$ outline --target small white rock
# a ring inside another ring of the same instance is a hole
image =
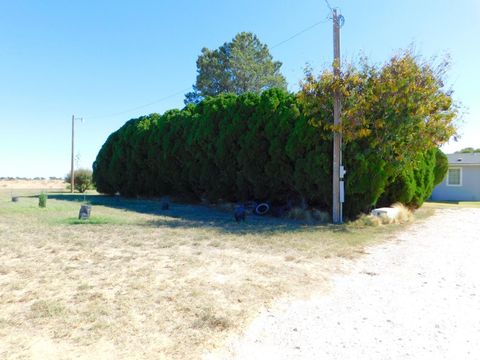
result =
[[[399,214],[399,210],[398,208],[388,207],[383,207],[381,208],[374,209],[371,211],[371,215],[376,216],[385,216],[391,219],[395,219],[397,218]]]

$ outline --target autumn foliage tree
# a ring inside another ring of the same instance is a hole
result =
[[[373,66],[363,59],[359,67],[348,66],[339,79],[335,79],[331,71],[325,71],[316,78],[307,70],[298,98],[311,124],[325,130],[324,134],[330,139],[333,131],[341,131],[344,139],[344,150],[346,167],[351,175],[346,178],[347,211],[364,211],[376,204],[389,185],[394,183],[398,177],[408,173],[410,178],[414,178],[413,171],[422,167],[438,146],[446,142],[456,131],[454,121],[457,115],[457,108],[452,99],[450,91],[445,87],[443,79],[449,65],[447,60],[435,66],[416,57],[411,52],[407,51],[393,57],[384,66]],[[342,124],[339,128],[333,125],[333,109],[332,98],[335,91],[340,92],[342,99]],[[403,200],[411,205],[420,204],[431,194],[432,185],[424,188],[424,194],[414,201],[409,195]]]
[[[380,67],[369,65],[364,59],[360,68],[348,67],[339,80],[335,80],[331,72],[325,71],[316,79],[309,70],[298,94],[300,102],[304,105],[306,113],[313,123],[330,131],[341,130],[346,143],[360,139],[368,139],[371,146],[381,152],[385,160],[400,162],[413,160],[422,151],[436,147],[448,141],[456,131],[454,121],[458,111],[452,100],[451,91],[444,88],[443,77],[449,66],[447,60],[434,67],[428,62],[423,63],[408,51],[391,58],[389,62]],[[339,91],[342,97],[342,128],[335,129],[332,122],[333,112],[332,96],[335,90]]]

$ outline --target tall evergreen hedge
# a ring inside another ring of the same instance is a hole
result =
[[[303,199],[310,204],[327,210],[331,208],[332,170],[332,141],[330,132],[312,124],[306,116],[296,96],[279,89],[272,89],[257,95],[248,93],[239,96],[226,94],[206,99],[197,105],[189,105],[182,110],[171,110],[162,115],[154,114],[131,120],[110,136],[101,149],[93,166],[93,176],[98,192],[110,194],[118,192],[126,196],[158,196],[168,194],[183,194],[215,200],[241,201],[253,199],[282,204],[291,199]],[[430,195],[434,185],[443,178],[447,168],[436,166],[444,159],[438,150],[430,150],[417,156],[417,162],[400,169],[390,162],[385,161],[365,138],[348,143],[344,152],[345,164],[347,169],[345,214],[351,217],[368,210],[377,203],[401,201],[412,206],[419,206]]]
[[[433,149],[421,154],[417,162],[403,168],[399,174],[391,180],[378,202],[383,205],[388,205],[394,202],[400,202],[412,208],[420,207],[430,196],[435,186],[442,181],[448,169],[448,158],[439,149]]]

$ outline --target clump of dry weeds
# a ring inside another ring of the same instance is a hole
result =
[[[50,318],[60,316],[64,314],[66,310],[62,303],[50,300],[49,301],[45,300],[38,300],[33,303],[30,308],[31,312],[31,316],[34,318]]]
[[[329,213],[315,209],[306,209],[299,207],[294,207],[287,213],[287,218],[291,219],[305,222],[309,223],[316,222],[324,224],[330,222],[331,217]]]
[[[224,316],[215,314],[211,308],[207,308],[202,310],[198,315],[197,313],[197,320],[196,318],[192,325],[196,329],[201,329],[206,327],[210,329],[210,330],[223,331],[227,329],[231,326],[230,320]]]
[[[396,219],[397,223],[401,223],[410,222],[414,220],[414,213],[408,208],[402,204],[400,203],[396,203],[392,205],[392,207],[398,209],[398,214]]]
[[[377,227],[382,225],[401,224],[405,223],[410,222],[414,219],[414,215],[412,211],[402,204],[400,203],[396,203],[391,206],[398,210],[396,217],[392,218],[385,215],[375,216],[371,214],[364,214],[360,215],[357,219],[351,223],[351,226],[358,227],[366,226],[370,226]]]

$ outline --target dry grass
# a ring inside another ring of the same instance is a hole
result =
[[[410,222],[414,220],[414,216],[413,212],[402,204],[400,203],[396,203],[392,205],[392,207],[398,209],[398,214],[395,220],[397,223],[401,223]]]
[[[0,190],[12,189],[15,192],[21,192],[21,190],[62,190],[66,189],[67,184],[62,180],[30,180],[14,179],[10,180],[0,179]]]
[[[288,212],[287,217],[290,219],[301,221],[309,223],[318,223],[325,224],[331,221],[330,214],[316,209],[305,209],[298,207],[294,207]]]
[[[161,212],[159,201],[131,201],[92,196],[85,199],[93,202],[92,219],[85,223],[74,221],[78,213],[80,196],[50,195],[45,209],[39,209],[36,197],[21,197],[17,203],[10,202],[10,191],[0,191],[0,339],[0,358],[85,358],[188,359],[199,358],[203,352],[218,347],[230,333],[240,331],[257,312],[283,296],[303,297],[314,291],[325,289],[329,275],[338,269],[341,258],[352,258],[363,252],[364,246],[385,238],[391,230],[383,227],[363,229],[347,226],[304,226],[297,222],[249,216],[246,223],[236,224],[231,214],[202,207],[173,204],[169,210]]]
[[[480,201],[429,201],[424,204],[424,207],[436,209],[437,208],[479,208],[480,206]]]
[[[398,213],[396,217],[392,218],[384,215],[379,216],[375,216],[370,214],[364,214],[360,215],[358,219],[352,222],[351,226],[356,227],[370,227],[368,226],[377,227],[382,225],[386,225],[401,224],[408,223],[414,220],[414,215],[412,211],[400,203],[395,203],[391,207],[398,209]]]

